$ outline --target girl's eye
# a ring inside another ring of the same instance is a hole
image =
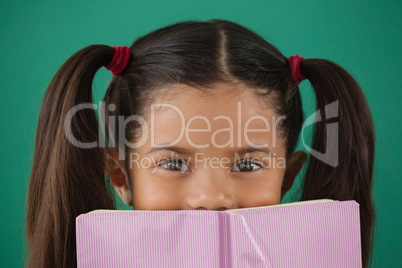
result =
[[[232,169],[232,171],[237,172],[249,172],[262,168],[262,164],[258,162],[254,162],[250,160],[246,159],[237,163]]]
[[[171,159],[166,159],[161,163],[157,165],[160,166],[168,170],[175,171],[185,172],[186,171],[191,171],[184,159],[180,158],[175,158]]]

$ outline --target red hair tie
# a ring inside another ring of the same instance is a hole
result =
[[[297,54],[294,56],[290,56],[288,60],[290,69],[291,69],[292,77],[293,81],[298,84],[305,79],[307,79],[301,74],[300,67],[300,63],[304,58],[297,55]]]
[[[106,66],[104,67],[108,70],[111,71],[113,75],[117,75],[123,71],[126,67],[129,61],[131,55],[131,51],[128,47],[124,46],[123,47],[113,46],[114,50],[115,48],[115,53],[111,62]]]

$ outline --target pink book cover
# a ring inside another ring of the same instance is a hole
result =
[[[80,215],[76,218],[77,264],[78,268],[91,267],[173,267],[177,268],[192,267],[287,267],[309,268],[318,267],[362,267],[359,210],[359,204],[354,201],[337,201],[327,202],[323,200],[317,203],[303,202],[257,208],[222,211],[188,210],[154,211],[130,211],[102,210]]]

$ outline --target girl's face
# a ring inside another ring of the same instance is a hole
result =
[[[282,184],[286,169],[285,147],[277,125],[281,119],[273,110],[263,106],[261,102],[251,91],[232,84],[220,84],[210,91],[203,91],[181,85],[171,94],[157,100],[147,115],[148,130],[144,130],[140,148],[131,149],[126,163],[127,171],[120,163],[121,171],[120,178],[124,177],[125,181],[117,179],[119,171],[110,175],[112,182],[125,203],[137,210],[188,210],[198,209],[221,210],[270,205],[280,203]]]

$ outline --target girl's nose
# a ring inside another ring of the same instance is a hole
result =
[[[232,188],[229,180],[223,178],[223,176],[208,174],[204,174],[204,176],[197,176],[197,178],[192,178],[191,184],[187,193],[186,200],[186,205],[188,209],[197,210],[222,210],[233,209],[236,205],[236,201],[235,194]]]

